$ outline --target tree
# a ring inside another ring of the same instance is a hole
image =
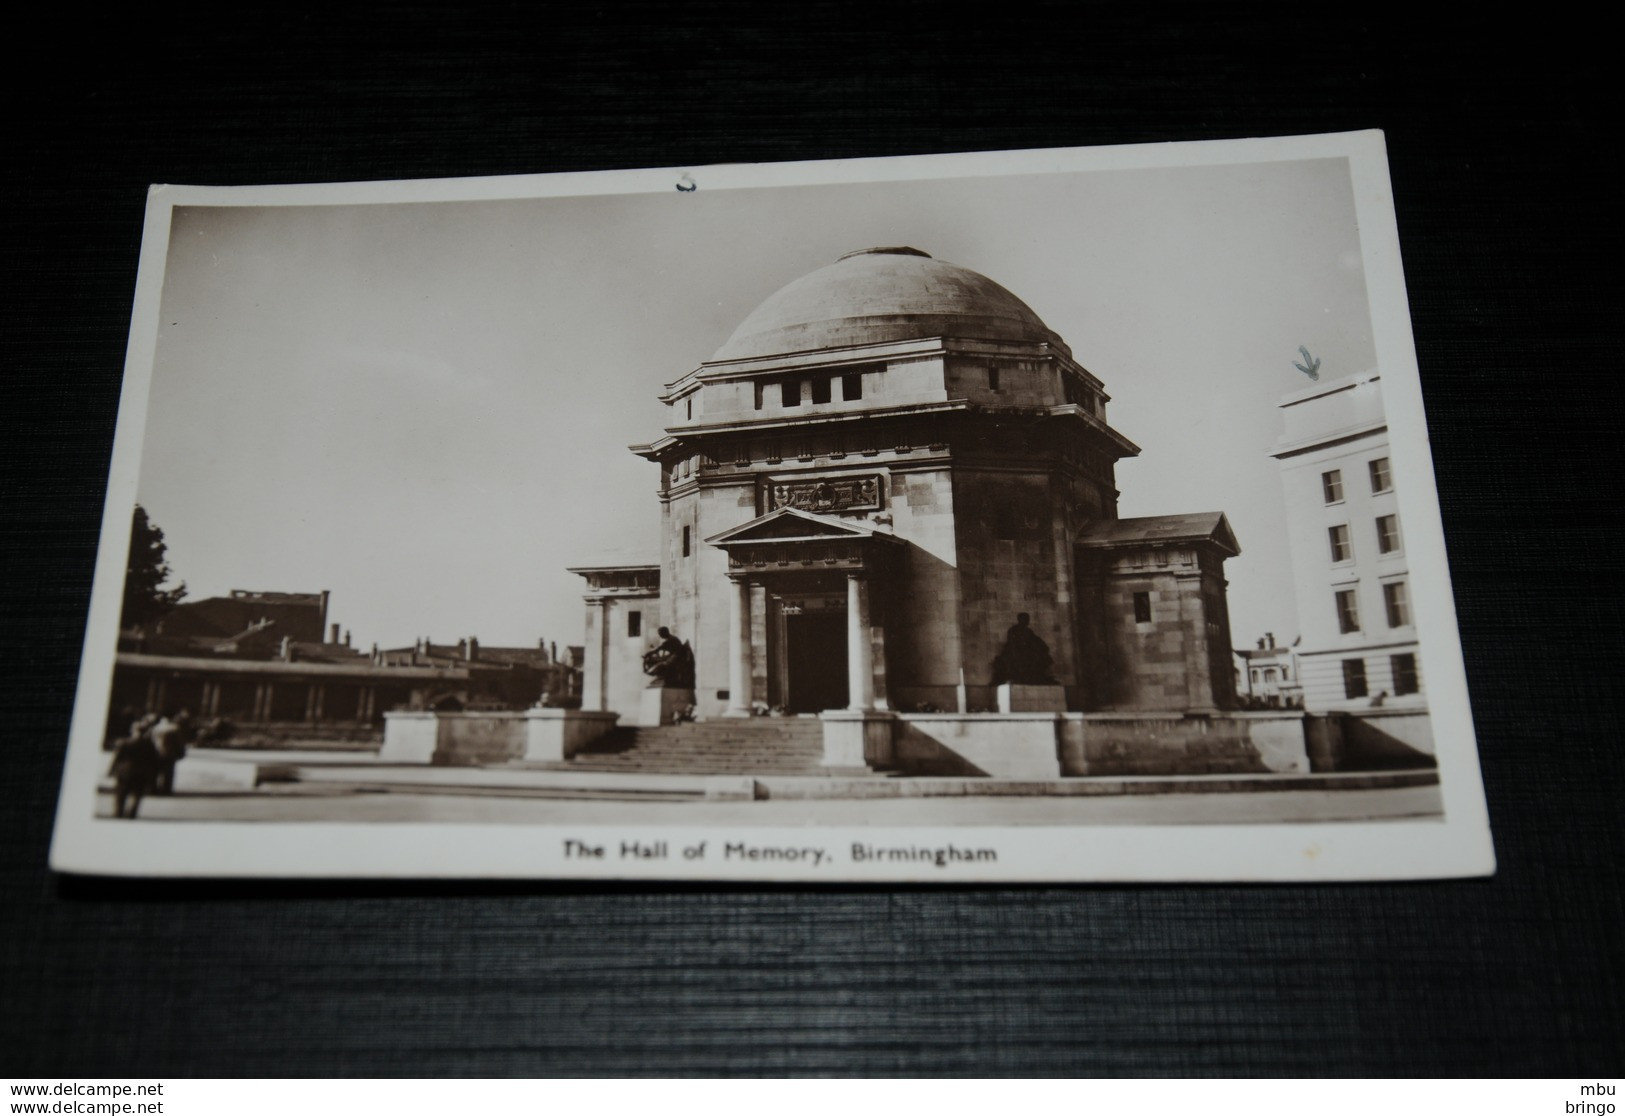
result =
[[[161,618],[174,608],[187,594],[184,583],[169,589],[164,588],[172,573],[166,559],[167,548],[162,530],[151,523],[144,509],[138,503],[134,509],[125,583],[121,626],[125,628],[141,627]]]

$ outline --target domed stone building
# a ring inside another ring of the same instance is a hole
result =
[[[906,246],[855,251],[771,294],[713,355],[664,390],[670,421],[662,437],[633,451],[659,465],[662,549],[658,563],[578,567],[590,584],[584,707],[636,717],[644,684],[639,658],[663,625],[693,649],[695,710],[700,716],[745,715],[764,706],[792,712],[991,711],[999,707],[995,663],[1013,626],[1028,626],[1048,646],[1050,686],[1027,698],[1055,711],[1215,711],[1235,705],[1223,563],[1239,549],[1221,513],[1118,519],[1114,467],[1139,449],[1108,424],[1106,387],[1023,301],[983,275]]]

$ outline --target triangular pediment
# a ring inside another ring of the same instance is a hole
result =
[[[877,530],[869,524],[833,518],[791,507],[782,507],[705,540],[708,544],[723,547],[734,544],[838,539],[859,540],[874,537]]]
[[[1209,543],[1230,557],[1240,554],[1239,544],[1226,516],[1221,511],[1100,521],[1090,524],[1080,531],[1077,540],[1079,546],[1095,548],[1145,548],[1194,543]]]

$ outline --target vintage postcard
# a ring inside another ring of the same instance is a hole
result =
[[[1343,880],[1488,874],[1494,865],[1429,452],[1382,135],[1372,132],[1295,138],[471,180],[151,190],[96,581],[51,859],[59,871],[159,876],[560,877],[830,881]]]

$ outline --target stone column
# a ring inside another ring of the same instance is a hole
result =
[[[750,585],[745,577],[731,578],[733,584],[730,602],[729,655],[729,702],[725,716],[749,716],[751,712],[751,626]]]
[[[847,592],[848,633],[849,711],[871,711],[874,706],[874,680],[867,581],[862,573],[855,571],[848,573]]]
[[[596,695],[583,695],[583,709],[603,712],[608,709],[609,682],[609,599],[601,597],[589,603],[596,608],[596,615],[593,619],[595,631],[589,632],[589,643],[588,652],[597,662]]]

